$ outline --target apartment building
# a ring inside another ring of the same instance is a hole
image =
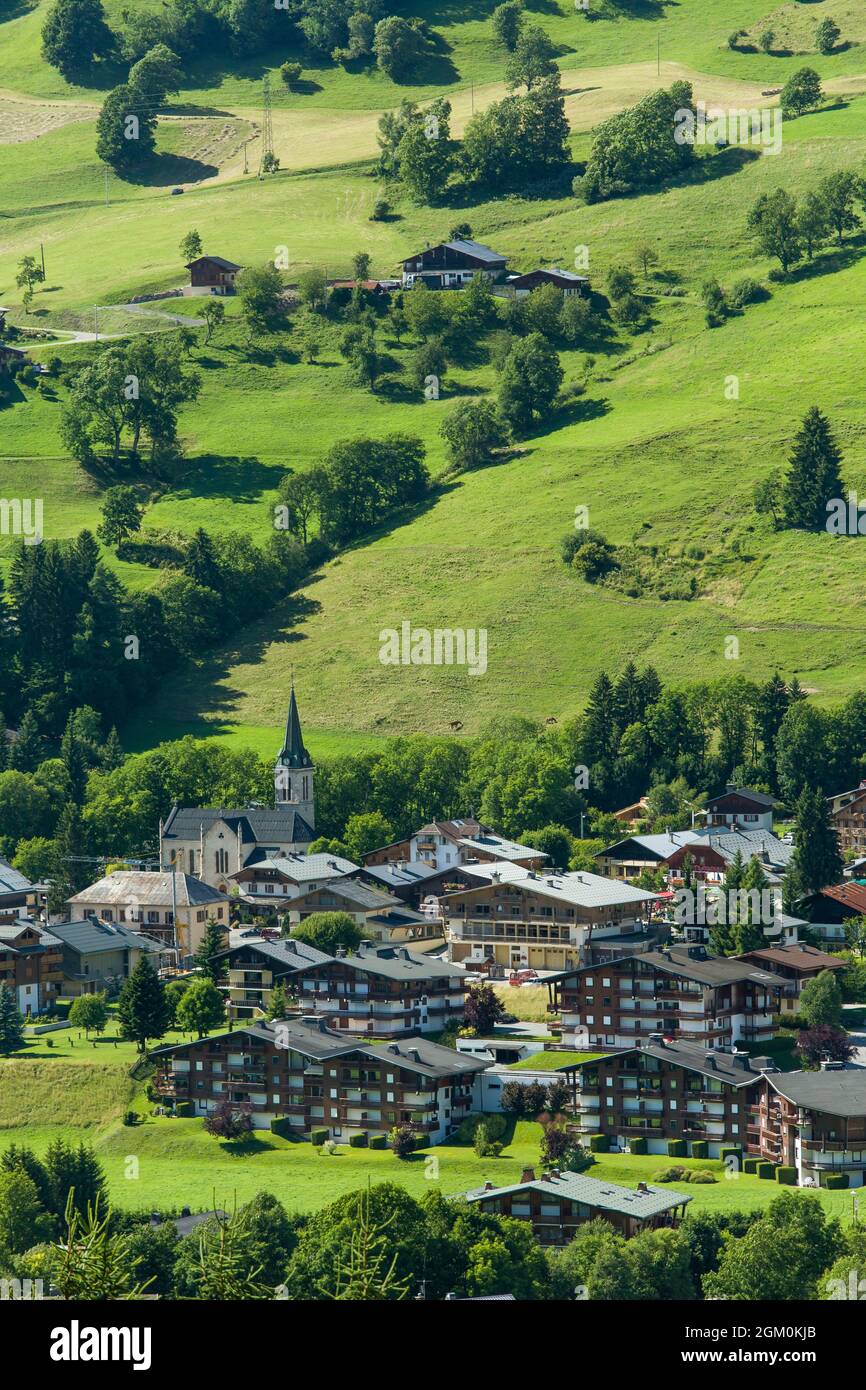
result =
[[[524,1170],[519,1183],[497,1188],[492,1182],[465,1194],[466,1202],[486,1213],[510,1217],[531,1223],[533,1234],[542,1246],[564,1245],[572,1239],[581,1225],[598,1218],[605,1220],[622,1236],[630,1238],[642,1231],[676,1226],[681,1222],[691,1197],[684,1193],[639,1182],[634,1190],[583,1174],[553,1170],[536,1177],[532,1168]]]
[[[777,1012],[786,981],[759,963],[712,955],[701,943],[650,950],[604,963],[572,967],[547,982],[561,1017],[561,1042],[572,1050],[588,1047],[622,1047],[655,1033],[711,1048],[729,1047],[738,1041],[759,1042],[773,1039],[772,1015]]]
[[[363,941],[356,952],[331,956],[292,938],[283,941],[245,943],[224,953],[229,966],[226,988],[230,1018],[252,1018],[269,1011],[273,986],[281,982],[292,1000],[292,1012],[323,1015],[330,1026],[340,1032],[388,1037],[443,1030],[452,1020],[463,1021],[467,985],[463,969],[398,946]]]
[[[360,867],[350,860],[330,854],[306,854],[294,852],[285,854],[252,856],[249,862],[237,871],[228,875],[229,885],[237,885],[238,892],[256,909],[281,908],[289,901],[357,872]]]
[[[747,952],[737,958],[767,969],[784,980],[779,1011],[793,1013],[799,1012],[801,994],[804,985],[823,971],[842,972],[846,967],[846,961],[807,944],[794,943],[776,945]]]
[[[6,986],[12,989],[18,1009],[25,1015],[35,1015],[49,1011],[62,992],[62,944],[52,932],[38,927],[27,919],[16,920],[0,923],[0,988]]]
[[[645,932],[656,896],[630,884],[618,883],[590,873],[540,874],[517,864],[503,864],[492,870],[467,864],[463,868],[476,879],[478,885],[446,894],[439,902],[445,917],[450,959],[468,966],[493,964],[508,969],[526,967],[551,970],[563,969],[580,963],[592,941]]]
[[[747,1133],[746,1153],[797,1168],[799,1186],[821,1186],[829,1174],[846,1174],[848,1187],[862,1187],[866,1181],[866,1068],[843,1067],[839,1069],[766,1075],[756,1086]]]
[[[836,832],[841,853],[852,851],[862,855],[866,849],[866,783],[861,783],[857,788],[840,793],[828,798],[831,821]]]
[[[365,864],[371,866],[405,861],[422,862],[437,870],[442,870],[468,863],[518,863],[530,868],[541,868],[549,856],[544,852],[509,840],[471,816],[453,820],[431,822],[409,837],[372,851],[363,857]]]
[[[268,1128],[272,1120],[281,1119],[300,1137],[313,1128],[326,1128],[331,1139],[344,1140],[357,1133],[387,1133],[395,1125],[410,1124],[433,1144],[446,1138],[472,1110],[476,1077],[487,1065],[418,1036],[376,1045],[353,1041],[326,1026],[324,1018],[303,1018],[275,1023],[258,1023],[186,1044],[169,1044],[152,1052],[159,1064],[155,1085],[166,1101],[191,1103],[195,1114],[204,1116],[225,1100],[249,1109],[254,1128]]]

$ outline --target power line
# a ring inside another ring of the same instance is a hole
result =
[[[259,168],[259,178],[271,166],[273,154],[273,137],[271,99],[270,75],[266,72],[263,77],[263,103],[260,163]]]

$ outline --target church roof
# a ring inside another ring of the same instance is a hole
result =
[[[294,688],[292,687],[286,725],[284,743],[277,760],[278,764],[291,768],[309,768],[313,766],[312,760],[304,745]]]
[[[259,843],[290,844],[309,843],[314,837],[313,830],[291,806],[234,808],[182,808],[174,806],[163,828],[163,839],[197,840],[203,831],[207,832],[217,821],[223,821],[235,835],[240,830],[242,844],[255,845]]]

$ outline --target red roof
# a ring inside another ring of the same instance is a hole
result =
[[[821,895],[829,897],[848,907],[852,908],[859,914],[866,913],[866,885],[855,883],[849,883],[822,888]]]

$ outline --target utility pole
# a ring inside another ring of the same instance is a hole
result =
[[[107,164],[104,169],[104,202],[106,207],[109,206],[109,172]]]
[[[263,99],[262,138],[259,172],[259,178],[264,174],[266,163],[270,163],[267,157],[273,155],[273,140],[270,77],[266,72],[263,78]]]
[[[657,75],[660,75],[660,34],[657,38]]]
[[[471,112],[474,116],[474,81],[471,81]]]
[[[40,247],[41,261],[43,281],[44,283],[45,275],[45,268],[44,245],[40,241]]]
[[[94,312],[95,316],[95,340],[98,341],[99,339],[99,329],[98,310],[98,306],[95,306]]]

